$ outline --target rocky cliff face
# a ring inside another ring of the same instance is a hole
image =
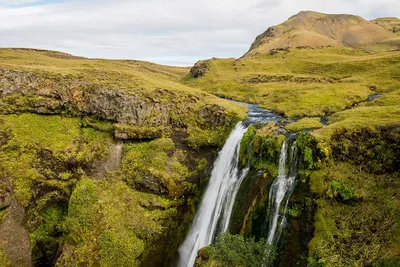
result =
[[[6,114],[17,112],[33,112],[41,114],[49,114],[72,113],[76,115],[90,115],[97,116],[103,119],[125,124],[146,127],[168,126],[178,128],[184,128],[188,126],[189,120],[196,116],[200,116],[210,122],[216,123],[210,126],[220,126],[224,124],[223,114],[219,113],[219,120],[212,120],[215,114],[208,112],[209,108],[205,107],[198,111],[199,97],[193,94],[180,92],[180,93],[164,89],[156,89],[150,96],[139,92],[122,92],[102,87],[93,86],[83,81],[70,79],[65,77],[45,78],[34,73],[0,69],[0,98],[1,113]]]

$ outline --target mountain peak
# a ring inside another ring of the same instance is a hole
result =
[[[301,11],[281,24],[268,28],[265,32],[258,36],[245,56],[266,53],[273,49],[280,48],[306,46],[310,47],[337,46],[346,46],[371,50],[384,50],[396,48],[400,45],[400,38],[388,27],[383,26],[389,20],[381,20],[377,22],[370,22],[359,16],[346,14],[326,14],[313,11]],[[390,22],[393,24],[393,18]]]

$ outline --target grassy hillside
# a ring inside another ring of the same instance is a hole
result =
[[[387,94],[400,87],[400,52],[389,52],[373,54],[348,48],[324,48],[322,49],[294,49],[277,51],[255,57],[238,59],[213,59],[203,62],[207,67],[204,75],[198,78],[188,75],[185,79],[185,84],[223,97],[260,104],[264,108],[272,109],[289,117],[324,116],[349,108],[358,103],[366,100],[369,95],[376,94]]]
[[[400,44],[400,40],[392,29],[395,26],[396,18],[389,21],[382,19],[376,21],[370,22],[358,16],[343,14],[325,14],[312,11],[303,11],[291,17],[286,21],[278,25],[271,27],[265,32],[258,36],[251,46],[245,56],[251,56],[268,53],[272,49],[282,48],[309,47],[344,46],[373,51],[383,51],[396,49]]]
[[[243,116],[243,109],[229,102],[220,100],[197,89],[189,87],[178,82],[188,73],[190,68],[166,66],[143,61],[131,60],[118,60],[90,59],[72,56],[72,55],[54,51],[31,49],[0,49],[0,68],[18,71],[33,73],[41,77],[59,80],[65,78],[74,82],[78,85],[81,81],[93,87],[105,87],[108,89],[125,92],[133,92],[151,97],[163,99],[163,96],[156,89],[162,89],[174,91],[183,96],[189,94],[193,95],[203,100],[203,104],[215,103],[238,112]]]
[[[398,193],[399,163],[400,87],[400,51],[373,53],[341,47],[326,47],[317,49],[305,48],[273,50],[266,54],[238,59],[212,59],[199,62],[184,79],[184,84],[227,98],[260,104],[264,108],[275,110],[294,120],[285,126],[287,131],[296,132],[307,130],[310,134],[298,133],[297,138],[302,160],[299,184],[289,204],[289,229],[285,234],[286,242],[279,251],[277,266],[327,266],[397,266],[400,260],[399,247],[399,203]],[[225,266],[223,261],[215,262],[215,257],[205,249],[198,259],[201,266]],[[276,160],[278,156],[270,154],[260,157],[265,162]],[[257,166],[267,174],[271,171],[269,165]],[[246,221],[258,222],[256,216]],[[259,141],[254,140],[254,152]],[[251,214],[253,207],[244,212]],[[249,130],[245,136],[253,134]]]
[[[372,22],[377,24],[394,33],[400,36],[400,19],[399,19],[395,17],[386,17],[382,18],[378,18],[371,21]]]

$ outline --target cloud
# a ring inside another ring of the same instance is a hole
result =
[[[400,13],[400,7],[395,0],[338,0],[331,2],[322,2],[318,0],[277,0],[206,0],[200,1],[178,0],[79,0],[40,0],[0,0],[0,47],[30,47],[59,50],[77,55],[89,57],[142,59],[165,64],[190,65],[200,59],[214,57],[238,57],[245,53],[256,36],[271,26],[282,22],[302,10],[314,10],[327,13],[347,13],[359,15],[369,19],[379,16],[394,16]]]

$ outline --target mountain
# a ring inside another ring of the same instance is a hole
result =
[[[384,19],[380,19],[370,22],[358,16],[341,14],[326,14],[310,11],[303,11],[291,17],[283,23],[269,28],[265,32],[258,36],[251,46],[249,51],[244,56],[251,56],[257,54],[262,54],[276,48],[297,47],[313,47],[311,48],[330,46],[345,46],[370,50],[393,50],[400,46],[400,39],[391,28],[396,22],[396,18]]]
[[[386,17],[382,18],[378,18],[370,21],[372,22],[379,25],[392,32],[399,36],[400,36],[400,19],[399,19],[395,17]]]

